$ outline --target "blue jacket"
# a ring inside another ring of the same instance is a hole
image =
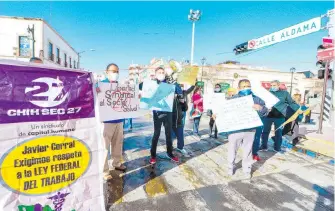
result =
[[[124,119],[120,119],[116,120],[105,121],[102,123],[120,123],[124,121]],[[100,82],[104,83],[110,83],[110,82],[106,77],[105,79]],[[98,87],[98,83],[96,83],[96,87]]]

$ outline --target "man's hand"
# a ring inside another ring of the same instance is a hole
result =
[[[253,107],[256,111],[260,111],[262,108],[262,106],[258,104],[254,104]]]
[[[214,113],[212,116],[213,120],[216,120],[216,115]]]

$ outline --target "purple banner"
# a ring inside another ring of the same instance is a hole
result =
[[[14,65],[0,64],[0,124],[9,123],[26,122],[49,121],[62,120],[95,117],[94,106],[94,97],[90,73],[86,72],[80,72],[52,69],[46,67],[16,66]]]

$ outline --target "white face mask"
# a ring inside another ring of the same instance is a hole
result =
[[[220,88],[215,88],[214,91],[216,92],[220,92]]]
[[[110,81],[118,81],[119,77],[119,74],[117,73],[111,73],[107,75],[109,76],[108,77]]]
[[[156,77],[157,80],[162,81],[165,79],[165,75],[163,74],[157,74]]]
[[[171,68],[166,68],[165,70],[167,75],[170,76],[172,75],[173,71]]]
[[[134,80],[129,80],[129,83],[133,85],[134,84],[135,84]]]

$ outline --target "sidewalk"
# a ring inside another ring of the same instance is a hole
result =
[[[283,139],[283,145],[285,145],[289,148],[292,148],[293,150],[301,152],[313,157],[324,156],[328,158],[334,159],[334,132],[335,132],[333,127],[324,123],[323,127],[322,134],[317,134],[318,127],[318,123],[314,124],[303,124],[303,123],[299,125],[299,135],[301,138],[299,142],[293,147],[292,142],[289,135],[284,137],[288,140]]]

